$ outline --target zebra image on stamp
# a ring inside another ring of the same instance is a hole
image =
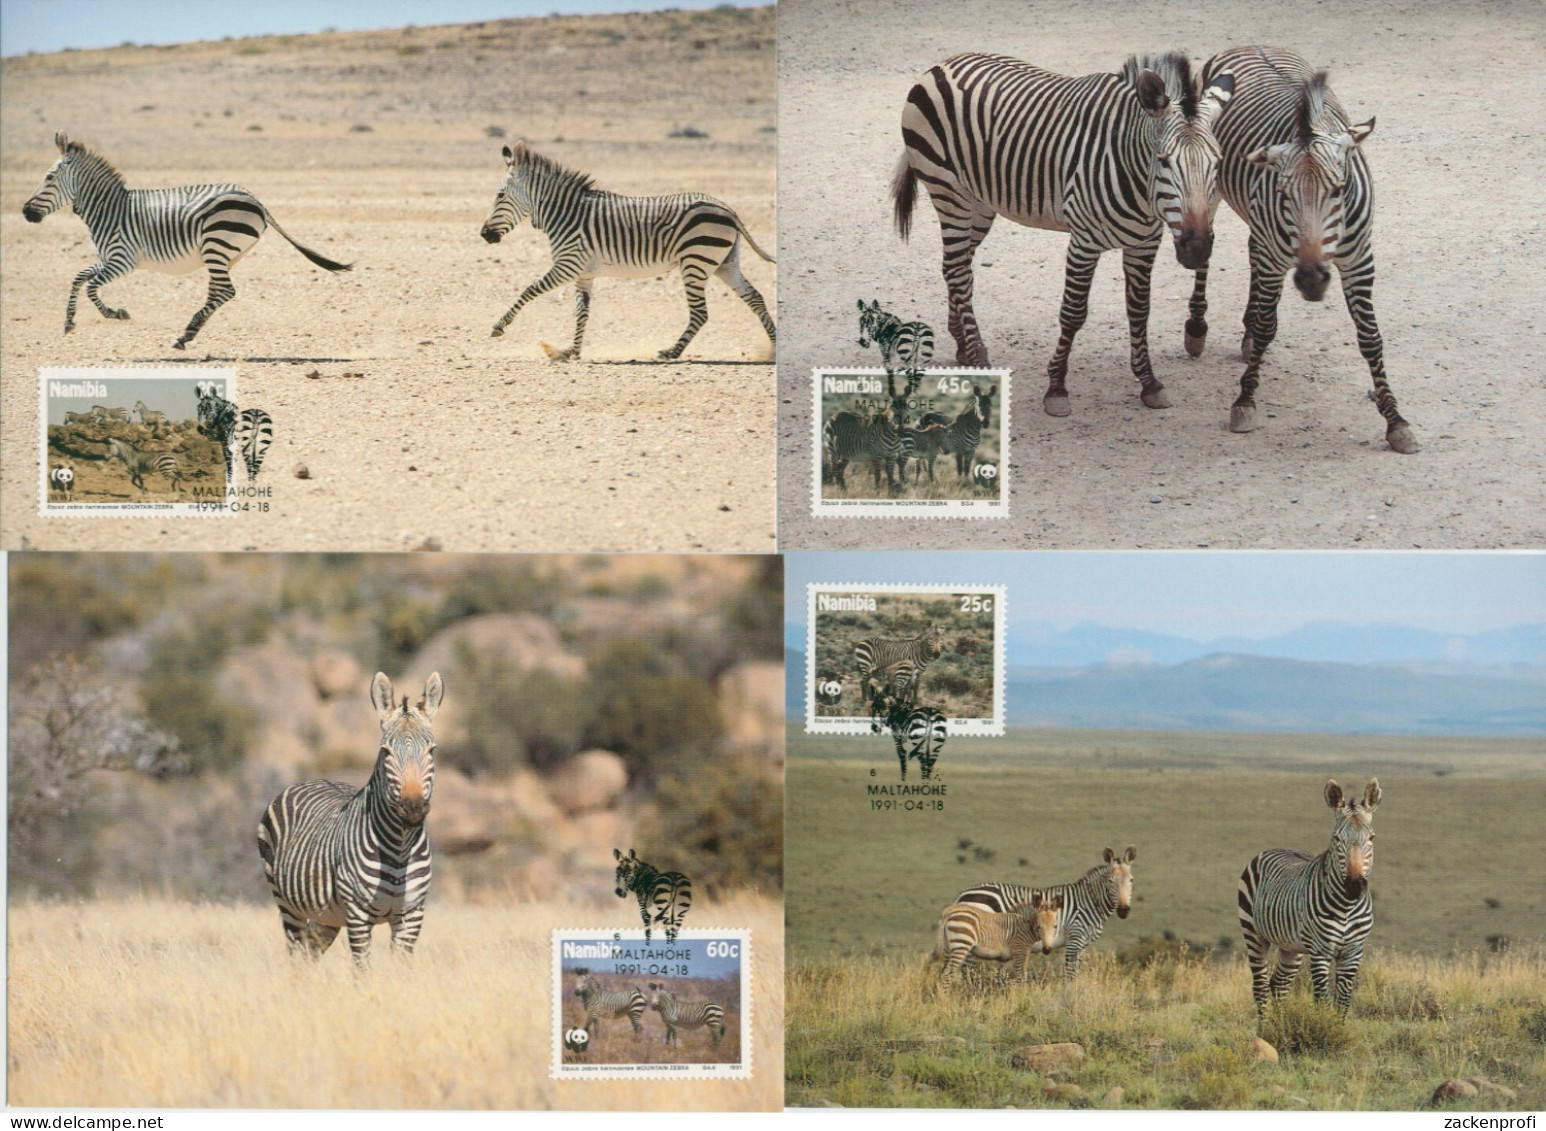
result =
[[[992,736],[1003,732],[1004,694],[1004,589],[1000,586],[814,584],[808,587],[806,658],[806,732],[830,734],[892,734],[905,780],[908,760],[915,760],[928,777],[946,733],[953,736]]]
[[[558,929],[553,932],[552,1076],[556,1079],[665,1076],[707,1079],[748,1078],[751,1074],[751,932],[746,929],[683,929],[672,943],[658,936],[646,941],[643,929]]]

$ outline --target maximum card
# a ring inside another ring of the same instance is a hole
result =
[[[552,1077],[556,1079],[645,1078],[729,1079],[750,1077],[752,1049],[751,930],[684,929],[670,942],[657,930],[648,941],[642,928],[600,928],[591,930],[561,929],[553,931]]]
[[[934,710],[952,736],[992,736],[1004,733],[1005,588],[981,585],[815,584],[808,586],[806,700],[806,732],[814,734],[870,734],[897,704]]]
[[[1002,518],[1008,514],[1008,414],[1011,397],[1009,370],[961,369],[922,370],[910,379],[905,372],[888,373],[885,369],[819,369],[814,370],[813,514],[819,517],[951,517]]]

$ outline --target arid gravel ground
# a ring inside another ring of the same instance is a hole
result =
[[[1397,548],[1526,547],[1546,544],[1546,393],[1541,378],[1546,142],[1539,71],[1543,38],[1538,6],[1520,2],[1476,8],[1381,2],[1307,8],[1262,2],[1110,4],[975,2],[965,22],[954,4],[785,0],[779,11],[781,330],[779,414],[780,545],[790,548],[1107,548],[1170,547]],[[978,255],[976,308],[993,363],[1014,368],[1009,521],[812,519],[811,367],[871,363],[856,343],[855,299],[879,298],[889,310],[933,324],[944,360],[952,360],[935,213],[922,192],[909,245],[892,231],[888,185],[900,152],[900,108],[913,82],[934,63],[961,50],[999,51],[1069,75],[1116,70],[1130,53],[1185,49],[1198,62],[1241,42],[1289,46],[1330,71],[1332,86],[1355,121],[1378,116],[1366,150],[1376,185],[1376,305],[1391,385],[1423,448],[1411,457],[1390,452],[1338,286],[1317,306],[1287,288],[1258,396],[1263,425],[1252,434],[1232,435],[1226,425],[1242,368],[1237,353],[1248,278],[1245,223],[1221,205],[1211,271],[1208,350],[1195,362],[1184,355],[1181,330],[1192,282],[1167,242],[1155,267],[1150,339],[1155,368],[1175,402],[1169,411],[1143,409],[1128,365],[1119,255],[1107,254],[1097,272],[1089,320],[1075,342],[1068,381],[1073,415],[1055,420],[1040,410],[1047,363],[1055,344],[1067,236],[998,222]]]
[[[0,306],[0,405],[4,418],[0,547],[17,548],[348,550],[772,550],[774,545],[773,374],[769,341],[751,311],[716,279],[708,284],[709,321],[680,363],[646,363],[687,325],[681,279],[597,280],[583,363],[547,360],[539,342],[567,345],[574,321],[570,288],[529,303],[503,339],[488,337],[493,323],[549,262],[546,238],[525,225],[494,247],[478,238],[505,170],[491,126],[595,177],[599,186],[630,194],[705,191],[731,204],[764,249],[774,249],[774,11],[762,9],[524,20],[8,58],[0,69]],[[125,365],[201,361],[237,367],[239,401],[271,412],[276,434],[260,484],[273,488],[269,512],[212,518],[45,520],[37,516],[37,367],[52,365]],[[83,299],[74,334],[61,335],[70,278],[93,259],[85,225],[68,213],[28,226],[19,211],[55,158],[56,129],[96,147],[137,187],[233,181],[255,193],[293,238],[355,269],[339,276],[314,268],[272,231],[232,270],[238,296],[212,318],[185,356],[169,348],[205,297],[206,278],[137,272],[103,289],[107,302],[130,309],[132,321],[106,322]],[[747,251],[742,269],[772,304],[776,269]]]

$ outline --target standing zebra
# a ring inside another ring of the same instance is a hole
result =
[[[888,374],[895,372],[898,365],[910,377],[920,372],[932,357],[934,350],[934,337],[932,329],[922,321],[904,322],[895,315],[882,311],[878,299],[867,305],[862,299],[857,301],[860,312],[860,336],[858,342],[861,348],[868,348],[872,340],[881,353],[882,363]]]
[[[637,857],[635,850],[631,849],[628,857],[623,857],[618,849],[614,849],[614,858],[618,861],[615,880],[617,897],[624,898],[631,892],[637,897],[647,943],[650,939],[652,923],[662,924],[668,943],[676,940],[682,921],[690,909],[692,897],[690,880],[684,874],[674,871],[660,872]]]
[[[1122,248],[1132,367],[1146,407],[1168,408],[1169,398],[1152,371],[1147,342],[1150,273],[1165,229],[1170,228],[1180,264],[1192,270],[1206,266],[1211,249],[1219,150],[1210,126],[1232,91],[1232,79],[1224,73],[1199,92],[1184,54],[1128,59],[1120,73],[1068,78],[1004,56],[963,53],[934,66],[909,92],[902,118],[903,152],[892,185],[897,231],[906,240],[920,180],[936,205],[943,239],[943,272],[949,294],[949,324],[960,365],[989,366],[973,308],[973,257],[998,214],[1023,225],[1069,232],[1060,340],[1049,366],[1044,408],[1051,416],[1069,415],[1065,381],[1072,340],[1086,320],[1089,292],[1098,259],[1105,250]]]
[[[944,627],[931,622],[915,637],[902,639],[870,638],[860,641],[854,649],[859,671],[860,683],[872,703],[877,692],[869,687],[871,677],[877,670],[885,674],[886,683],[879,692],[892,691],[910,707],[914,703],[922,673],[932,662],[943,654]]]
[[[1072,979],[1077,973],[1083,951],[1098,939],[1112,912],[1124,919],[1129,915],[1132,898],[1132,864],[1136,857],[1135,847],[1129,845],[1121,857],[1109,845],[1104,851],[1104,863],[1091,869],[1076,882],[1037,888],[1007,883],[988,883],[964,891],[957,896],[958,903],[983,905],[993,911],[1004,912],[1034,901],[1036,896],[1062,898],[1062,908],[1057,937],[1045,950],[1065,946],[1065,979]]]
[[[250,408],[241,411],[235,425],[233,436],[236,448],[241,452],[249,483],[255,482],[273,439],[273,419],[264,409]]]
[[[362,789],[324,779],[291,784],[279,794],[261,818],[257,836],[258,849],[291,947],[320,957],[344,926],[355,963],[362,966],[368,961],[373,925],[389,921],[394,949],[411,954],[419,935],[431,879],[431,858],[425,824],[433,789],[435,739],[430,725],[442,701],[443,684],[437,671],[428,678],[422,699],[412,707],[407,696],[394,706],[392,686],[385,674],[377,672],[371,686],[371,700],[378,713],[383,733],[373,773]]]
[[[594,1034],[598,1021],[603,1018],[629,1017],[635,1034],[642,1032],[642,1019],[647,1000],[637,986],[630,990],[606,991],[588,970],[580,969],[575,972],[581,977],[573,993],[581,1000],[586,1016],[584,1027],[587,1033]]]
[[[996,384],[984,393],[974,382],[972,389],[974,397],[962,411],[952,419],[937,413],[927,413],[920,419],[924,425],[939,424],[947,427],[940,439],[942,448],[954,455],[958,474],[963,478],[969,477],[975,452],[981,441],[982,430],[990,424],[993,397],[996,393]]]
[[[690,312],[688,327],[673,346],[659,351],[658,359],[676,359],[708,319],[703,289],[711,273],[733,289],[758,317],[772,342],[777,332],[762,296],[742,274],[739,264],[741,240],[768,263],[775,260],[758,246],[732,208],[702,193],[633,198],[597,189],[589,176],[568,169],[517,142],[501,149],[509,171],[480,234],[494,244],[529,215],[534,228],[548,235],[553,264],[543,276],[527,285],[493,329],[492,336],[499,337],[529,300],[572,281],[576,289],[576,322],[573,344],[561,351],[542,343],[550,357],[565,361],[579,357],[587,320],[593,282],[596,276],[655,277],[680,269]]]
[[[1335,780],[1327,781],[1323,796],[1337,817],[1328,848],[1317,857],[1292,849],[1271,849],[1254,856],[1241,875],[1238,891],[1239,917],[1252,974],[1252,992],[1259,1018],[1265,1018],[1269,997],[1279,999],[1290,989],[1305,955],[1309,954],[1314,997],[1318,1002],[1332,999],[1332,965],[1336,965],[1334,1003],[1343,1014],[1348,1010],[1365,943],[1373,926],[1373,906],[1367,883],[1373,859],[1372,817],[1383,796],[1377,779],[1370,779],[1362,797],[1345,796]],[[1275,966],[1268,961],[1273,948],[1277,950]]]
[[[931,778],[934,766],[947,738],[946,718],[938,709],[930,706],[916,707],[909,704],[903,696],[880,692],[872,701],[872,732],[879,734],[883,728],[889,730],[894,740],[902,781],[906,781],[907,761],[914,757],[919,763],[922,778],[926,781]]]
[[[908,375],[903,393],[896,393],[893,373],[887,372],[887,389],[890,406],[865,415],[848,410],[837,412],[823,427],[823,445],[832,477],[839,485],[846,486],[845,473],[850,463],[864,461],[871,463],[877,488],[883,470],[889,487],[896,487],[896,477],[913,455],[913,436],[907,426],[909,419],[909,400],[918,387],[921,374]]]
[[[175,456],[164,452],[143,452],[132,445],[111,436],[107,441],[106,460],[119,460],[127,470],[131,483],[143,492],[147,490],[142,477],[147,471],[162,475],[174,489],[181,490],[183,480]]]
[[[222,396],[216,382],[199,382],[194,385],[197,398],[197,432],[218,444],[224,455],[226,476],[225,483],[228,488],[234,481],[232,438],[238,426],[238,413],[235,404]]]
[[[681,1044],[677,1029],[706,1028],[711,1036],[712,1044],[717,1046],[724,1037],[726,1030],[723,1007],[711,1001],[699,1002],[680,1001],[662,984],[651,982],[649,986],[651,993],[649,1008],[659,1012],[666,1027],[665,1045]]]
[[[1237,84],[1235,100],[1215,124],[1222,155],[1220,179],[1225,200],[1250,225],[1250,295],[1245,313],[1241,355],[1247,366],[1231,414],[1231,431],[1245,432],[1257,427],[1255,396],[1263,354],[1277,333],[1277,314],[1285,273],[1293,267],[1295,288],[1309,301],[1321,301],[1330,279],[1329,259],[1337,268],[1362,355],[1370,369],[1375,403],[1387,424],[1387,442],[1396,453],[1415,453],[1420,447],[1388,386],[1383,363],[1383,343],[1373,310],[1372,181],[1361,145],[1374,129],[1374,118],[1354,126],[1326,82],[1325,72],[1316,72],[1298,55],[1283,49],[1253,46],[1228,49],[1207,61],[1202,77],[1229,71]],[[1184,339],[1192,357],[1201,354],[1207,330],[1206,265],[1197,272]]]
[[[968,959],[999,963],[996,980],[1002,981],[1015,974],[1023,981],[1027,975],[1029,955],[1033,952],[1049,951],[1056,945],[1065,898],[1056,893],[1033,892],[1029,900],[1008,911],[997,912],[980,903],[958,902],[946,908],[936,926],[935,960],[942,959],[941,980],[948,984],[958,980]]]
[[[916,461],[917,465],[914,472],[914,484],[918,484],[926,468],[931,483],[934,483],[934,464],[939,455],[948,450],[946,436],[948,424],[941,421],[936,414],[926,414],[917,427],[909,427],[902,430],[906,442],[909,447],[905,458],[909,461]]]
[[[288,236],[254,195],[231,183],[144,190],[128,190],[121,175],[108,161],[60,132],[54,137],[61,156],[45,176],[42,186],[23,206],[23,217],[34,224],[61,207],[69,204],[86,225],[98,252],[98,261],[74,276],[66,311],[65,333],[72,331],[79,289],[85,283],[87,296],[105,318],[128,320],[128,311],[108,308],[99,296],[99,288],[139,267],[163,273],[186,274],[205,268],[209,276],[208,299],[173,346],[181,351],[218,308],[235,296],[228,269],[251,249],[270,225],[310,261],[332,272],[350,271],[350,265],[334,262],[304,247]]]

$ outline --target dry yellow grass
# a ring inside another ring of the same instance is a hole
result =
[[[9,921],[9,1103],[21,1106],[541,1109],[776,1109],[782,1106],[783,1018],[782,913],[777,900],[746,896],[694,907],[697,926],[750,927],[753,932],[753,1077],[748,1080],[700,1081],[642,1080],[555,1081],[550,1079],[551,929],[625,923],[621,910],[558,901],[481,906],[431,904],[417,955],[406,961],[390,954],[385,927],[377,929],[371,970],[357,975],[342,940],[315,965],[288,955],[276,913],[269,907],[196,905],[166,900],[106,900],[80,904],[12,903]]]

